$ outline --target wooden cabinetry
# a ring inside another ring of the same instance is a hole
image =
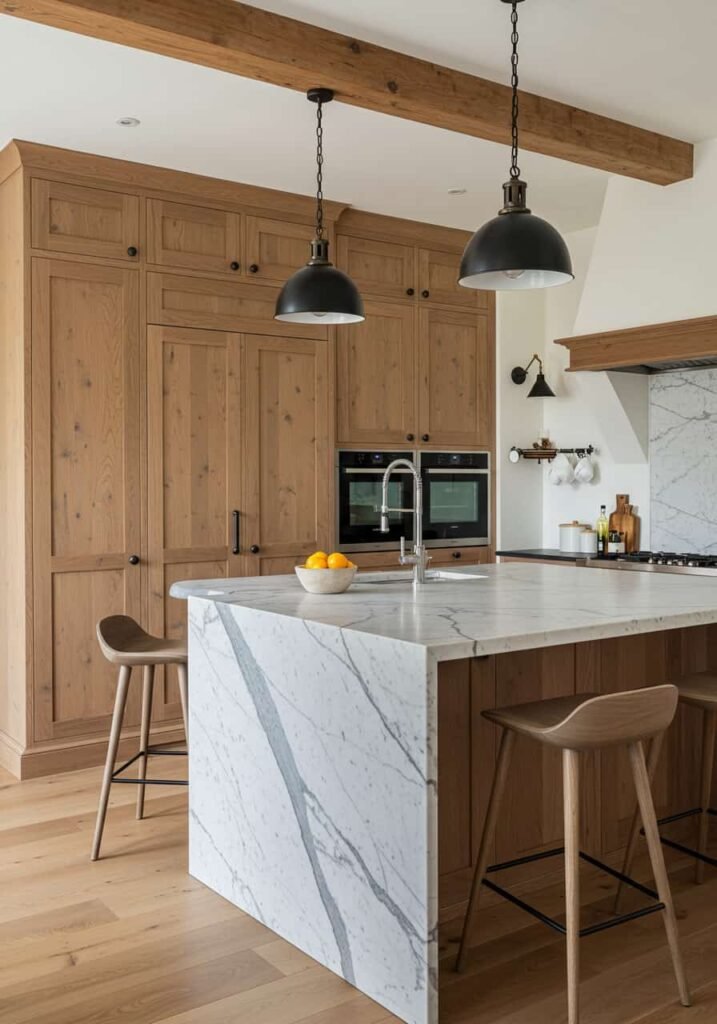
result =
[[[307,263],[310,253],[309,247],[315,231],[312,225],[282,221],[266,217],[251,216],[246,218],[246,236],[244,266],[245,272],[257,281],[265,281],[281,285],[297,270]]]
[[[182,204],[159,199],[148,199],[147,204],[147,262],[162,266],[193,269],[218,273],[238,273],[241,269],[241,227],[242,219],[240,214],[201,206]]]
[[[456,253],[425,248],[419,248],[417,252],[418,274],[418,295],[420,299],[431,303],[460,307],[473,310],[479,309],[488,310],[491,302],[490,293],[464,287],[458,284],[458,273],[460,262],[460,255]]]
[[[139,254],[139,200],[138,196],[92,187],[87,187],[36,178],[32,180],[31,199],[32,243],[35,248],[104,258],[137,261]]]
[[[33,261],[32,298],[33,431],[32,435],[35,693],[33,735],[42,740],[106,730],[114,701],[115,671],[101,656],[95,640],[95,623],[102,615],[120,612],[141,617],[141,567],[128,560],[141,552],[139,282],[137,272],[75,262],[39,259]],[[133,695],[130,720],[136,709]]]
[[[486,546],[468,546],[461,548],[450,547],[446,548],[428,548],[430,559],[429,568],[458,568],[471,565],[488,564],[492,561],[492,550]],[[398,551],[394,549],[383,551],[355,552],[350,555],[352,561],[363,571],[398,571],[402,569],[398,561]]]
[[[415,247],[390,241],[341,234],[338,239],[337,249],[338,253],[337,265],[352,278],[362,295],[399,299],[411,298],[417,294]]]
[[[337,328],[337,426],[339,443],[389,446],[414,441],[416,428],[415,347],[415,319],[413,309],[401,304],[370,300],[365,303],[366,318],[361,324]]]

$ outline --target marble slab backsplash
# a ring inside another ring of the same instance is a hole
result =
[[[651,529],[650,547],[654,550],[685,551],[706,554],[717,554],[717,367],[670,372],[651,377],[649,389]]]

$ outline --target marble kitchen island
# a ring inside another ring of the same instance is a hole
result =
[[[508,703],[565,693],[659,683],[668,675],[713,666],[716,651],[717,581],[711,579],[509,563],[454,571],[414,592],[409,576],[361,575],[345,595],[311,596],[290,576],[174,583],[172,596],[189,599],[190,755],[189,873],[411,1024],[434,1024],[438,1019],[438,937],[439,871],[455,901],[465,897],[483,791],[492,779],[492,739],[480,730],[480,704]],[[530,826],[539,832],[515,848],[520,850],[552,839],[558,824],[547,811]],[[557,782],[547,761],[535,773],[536,783],[521,782],[534,805],[531,785],[553,787]],[[606,806],[612,801],[607,776],[603,783]]]

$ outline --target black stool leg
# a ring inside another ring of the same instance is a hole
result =
[[[707,850],[709,815],[714,767],[715,743],[717,732],[717,712],[705,710],[703,714],[703,736],[701,790],[700,801],[701,812],[699,822],[698,852],[704,855]],[[697,884],[702,884],[704,880],[705,864],[703,860],[698,859],[696,863],[695,880]]]
[[[145,665],[143,675],[143,688],[140,735],[140,757],[138,763],[138,779],[142,781],[138,786],[136,812],[136,819],[141,820],[144,814],[145,784],[147,769],[147,749],[149,744],[153,695],[155,665]]]
[[[102,784],[91,857],[94,862],[98,859],[105,820],[115,761],[120,739],[131,673],[131,668],[123,664],[120,668],[109,741]]]

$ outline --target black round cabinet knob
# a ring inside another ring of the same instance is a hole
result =
[[[452,557],[455,559],[459,559],[462,557],[462,553],[459,551],[456,551],[452,552]]]
[[[250,265],[249,269],[250,273],[255,274],[259,271],[259,266],[255,263],[254,263]]]
[[[412,433],[408,433],[406,436],[406,440],[410,442],[414,440],[416,436]]]
[[[133,554],[131,555],[130,555],[128,560],[130,565],[135,565],[139,564],[140,560],[140,558],[137,554]]]
[[[260,547],[257,545],[251,545],[250,550],[251,554],[258,554],[260,551]]]
[[[421,436],[421,440],[424,442],[428,442],[430,439],[430,435],[426,433]]]
[[[236,260],[231,262],[230,267],[231,271],[238,271],[240,268],[240,263]]]
[[[430,294],[429,290],[428,290],[423,289],[421,293],[422,297],[427,299],[428,298]]]
[[[137,247],[133,246],[129,246],[127,250],[127,252],[128,256],[132,257],[136,257],[138,255],[138,251]]]
[[[413,288],[407,288],[405,293],[409,296],[413,296],[415,293],[415,289]]]

